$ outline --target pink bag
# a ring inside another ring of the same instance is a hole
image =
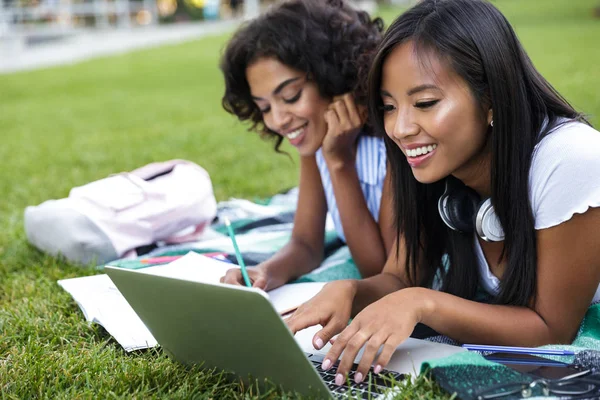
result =
[[[209,175],[204,169],[191,162],[183,160],[172,160],[167,162],[153,163],[129,172],[116,174],[71,190],[68,198],[48,201],[36,207],[28,207],[25,211],[25,229],[29,241],[40,250],[53,254],[61,254],[71,261],[86,263],[94,261],[100,264],[132,254],[136,248],[160,242],[179,243],[195,240],[216,216],[216,203]],[[189,234],[180,235],[186,228]]]

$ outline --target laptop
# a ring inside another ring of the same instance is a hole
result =
[[[287,391],[294,391],[309,397],[328,398],[382,399],[384,391],[390,386],[391,380],[381,379],[381,375],[392,377],[398,382],[405,376],[395,371],[385,371],[379,376],[370,373],[362,384],[356,384],[353,379],[353,370],[349,375],[349,383],[342,386],[335,385],[335,366],[326,372],[322,370],[323,353],[303,350],[263,291],[247,287],[208,283],[150,274],[139,271],[106,266],[105,271],[165,351],[174,359],[184,364],[201,364],[208,369],[214,367],[230,372],[233,376],[248,382],[272,382]]]

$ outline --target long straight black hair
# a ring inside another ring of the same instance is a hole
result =
[[[530,166],[535,145],[565,118],[587,122],[535,69],[506,18],[491,4],[483,0],[423,0],[402,15],[390,26],[378,48],[369,77],[369,108],[372,122],[377,131],[384,133],[381,94],[381,71],[386,58],[395,47],[411,40],[418,54],[434,54],[467,83],[474,98],[483,112],[490,107],[493,111],[494,130],[489,135],[491,154],[491,200],[505,232],[503,255],[507,261],[496,303],[524,306],[535,300],[537,277],[536,239],[528,187]],[[437,202],[444,189],[446,178],[432,184],[421,184],[415,178],[405,157],[396,144],[384,135],[393,178],[397,233],[406,245],[406,271],[412,285],[430,286],[436,274],[440,274],[443,280],[442,290],[467,299],[475,298],[479,277],[473,235],[453,231],[445,226],[437,211]],[[448,254],[449,268],[442,266],[444,254]]]

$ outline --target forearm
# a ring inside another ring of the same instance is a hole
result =
[[[272,283],[266,289],[271,290],[303,275],[310,272],[319,266],[323,258],[323,251],[313,250],[307,245],[298,240],[292,239],[287,244],[276,253],[273,257],[259,265],[258,268],[263,268],[267,273]]]
[[[369,277],[380,273],[386,260],[386,251],[379,227],[369,210],[361,188],[356,169],[353,163],[345,162],[328,162],[328,167],[337,204],[347,244],[354,261],[363,277]]]
[[[539,346],[552,343],[557,343],[561,341],[558,337],[535,311],[526,307],[509,306],[486,304],[468,300],[445,293],[423,288],[412,288],[407,290],[415,291],[414,298],[422,302],[421,322],[442,334],[448,336],[461,343],[469,343],[520,346]]]

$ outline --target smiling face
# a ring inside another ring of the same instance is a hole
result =
[[[262,113],[264,123],[268,129],[282,136],[298,149],[300,155],[305,156],[313,155],[320,147],[327,131],[327,125],[323,116],[329,105],[330,100],[323,98],[314,82],[307,79],[307,74],[289,67],[273,58],[260,58],[246,68],[246,76],[254,102],[258,106]]]
[[[409,41],[395,47],[385,60],[382,67],[381,92],[383,107],[383,120],[386,133],[398,146],[405,155],[415,177],[420,183],[433,183],[451,174],[477,190],[478,186],[489,185],[489,166],[489,152],[486,148],[491,111],[485,110],[475,100],[466,82],[461,78],[436,56],[430,53],[424,63],[415,53],[413,43]]]

